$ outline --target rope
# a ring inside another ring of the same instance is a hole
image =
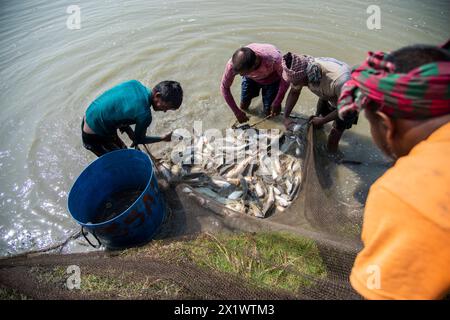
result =
[[[70,235],[63,241],[55,244],[50,245],[41,249],[38,249],[29,251],[15,255],[0,258],[5,259],[22,257],[34,254],[43,253],[54,250],[59,249],[60,254],[62,250],[67,244],[70,240],[74,240],[80,237],[81,235],[81,229],[76,231],[75,231]]]

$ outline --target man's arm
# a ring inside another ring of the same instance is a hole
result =
[[[286,100],[285,109],[284,118],[288,119],[290,115],[299,98],[302,88],[303,87],[291,87],[288,96]]]
[[[292,87],[291,85],[291,88],[287,97],[285,107],[284,118],[283,122],[286,128],[289,128],[293,121],[294,120],[290,119],[290,115],[298,100],[301,92],[302,87],[301,86],[297,87]]]
[[[244,111],[240,110],[235,101],[230,89],[232,84],[234,80],[235,74],[232,69],[231,61],[229,61],[226,66],[221,82],[221,88],[220,86],[221,93],[229,107],[230,107],[232,111],[239,120],[245,120],[246,117]],[[241,121],[244,122],[246,121]]]
[[[331,121],[338,119],[338,113],[337,109],[335,110],[324,117],[320,116],[315,116],[311,118],[311,124],[315,126],[320,126],[325,124]]]
[[[144,122],[138,121],[135,128],[133,144],[135,145],[142,144],[150,144],[159,142],[164,141],[170,141],[171,137],[171,133],[163,137],[159,136],[146,136],[146,131],[151,122],[152,121],[148,122],[148,121]]]
[[[289,83],[284,80],[282,76],[283,71],[282,64],[282,58],[281,54],[280,54],[277,61],[275,63],[275,70],[279,76],[280,78],[280,82],[278,91],[277,95],[272,103],[271,110],[272,108],[272,114],[275,115],[279,114],[281,111],[281,104],[287,91],[289,87]]]
[[[289,87],[289,83],[288,83],[282,78],[281,78],[279,87],[278,92],[276,97],[272,103],[271,110],[272,108],[272,113],[275,115],[279,114],[280,111],[281,113],[281,104],[284,97]]]

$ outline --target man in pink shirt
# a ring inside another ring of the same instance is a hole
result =
[[[264,111],[265,115],[276,115],[280,113],[281,109],[281,104],[289,85],[282,77],[282,54],[274,45],[253,43],[239,49],[234,54],[227,64],[221,82],[221,92],[240,124],[249,120],[245,112],[248,109],[253,98],[258,96],[261,89],[262,95]],[[233,82],[234,78],[238,74],[242,77],[240,109],[237,105],[232,95],[230,88]]]

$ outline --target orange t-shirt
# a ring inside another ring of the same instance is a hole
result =
[[[394,166],[371,186],[366,204],[362,234],[364,248],[357,256],[350,278],[351,285],[363,296],[368,299],[440,299],[450,292],[450,123],[447,123],[431,134],[429,138],[415,146],[408,155],[399,159]]]

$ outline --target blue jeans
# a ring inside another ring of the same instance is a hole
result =
[[[241,103],[249,103],[255,97],[259,96],[260,89],[262,92],[262,97],[263,103],[264,113],[268,114],[270,112],[270,108],[273,102],[277,95],[280,83],[280,81],[277,81],[271,84],[266,85],[260,84],[253,80],[244,76],[242,77],[241,92]]]

